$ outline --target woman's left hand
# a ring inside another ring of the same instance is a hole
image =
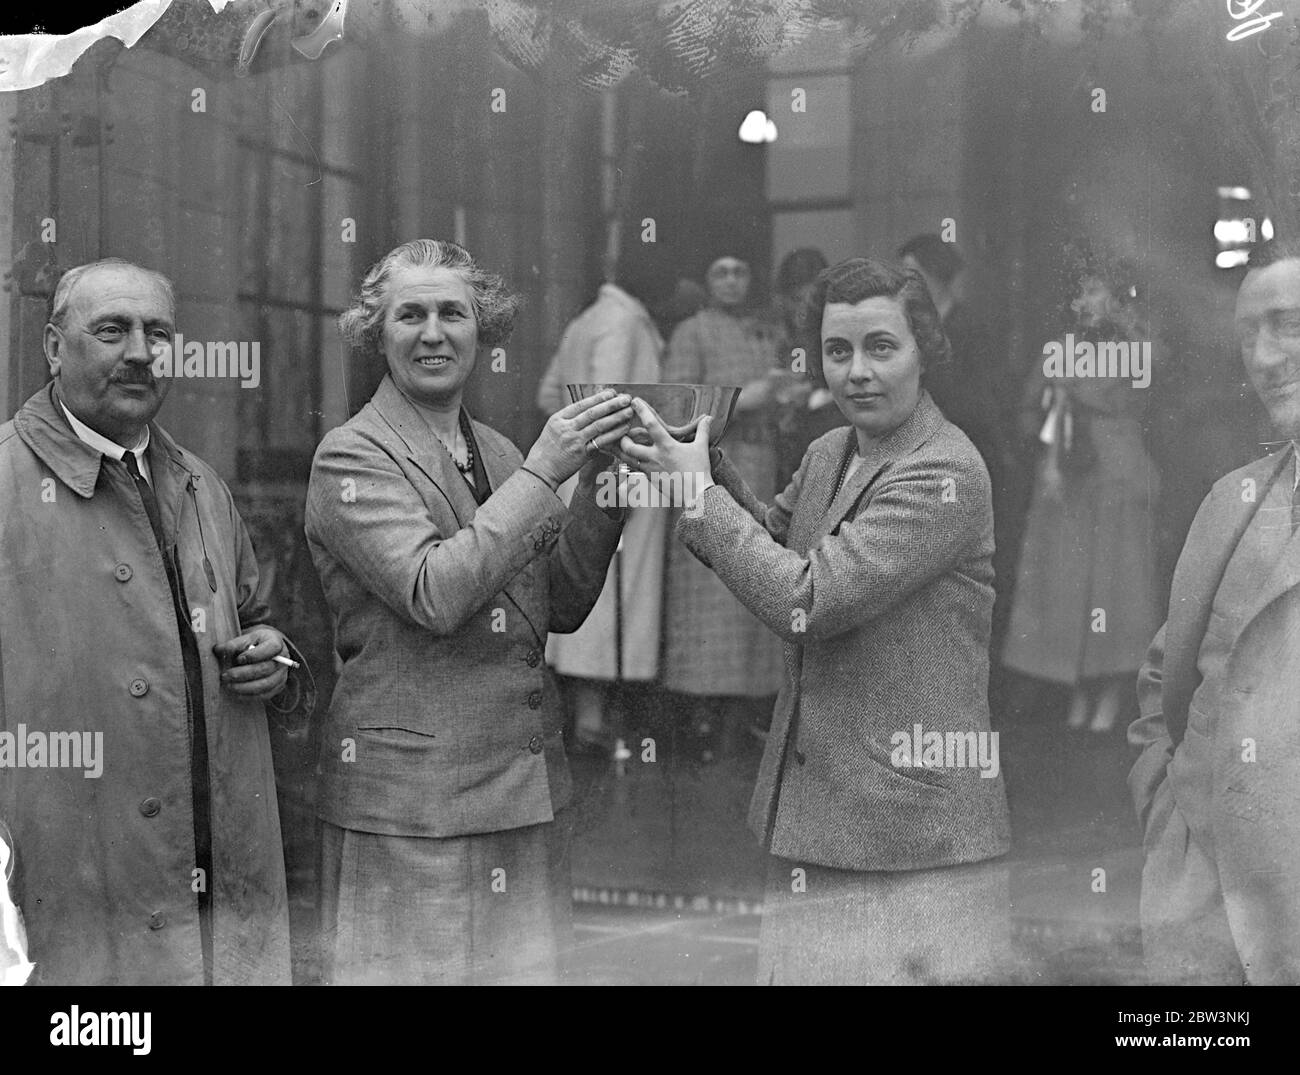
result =
[[[634,398],[632,406],[651,440],[651,445],[642,445],[625,435],[619,443],[617,455],[631,466],[651,476],[662,474],[679,476],[677,480],[666,483],[664,487],[683,490],[689,497],[697,496],[713,483],[708,435],[711,422],[711,416],[704,416],[699,423],[693,440],[684,442],[676,439],[669,433],[654,410],[640,398]]]

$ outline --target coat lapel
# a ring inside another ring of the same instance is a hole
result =
[[[413,405],[394,384],[390,376],[386,374],[372,399],[373,405],[407,447],[408,458],[438,489],[453,511],[458,527],[464,527],[474,518],[477,506],[474,496],[439,440]]]
[[[59,407],[56,382],[51,381],[28,400],[15,416],[15,426],[22,440],[47,467],[70,489],[85,500],[93,496],[100,472],[103,456],[79,439],[68,424]]]
[[[1273,601],[1300,582],[1300,530],[1293,533],[1269,575],[1243,611],[1240,626],[1242,630]],[[1284,457],[1272,474],[1272,481],[1287,483],[1291,482],[1294,454],[1292,449],[1278,454]],[[1265,498],[1265,494],[1256,498],[1260,503]]]
[[[854,434],[851,426],[836,430],[828,440],[817,448],[804,476],[787,538],[787,547],[803,555],[807,554],[814,534],[828,512],[835,492],[834,485],[842,461]]]
[[[880,475],[892,462],[909,454],[933,435],[946,420],[927,392],[922,391],[918,404],[910,416],[895,430],[877,444],[835,496],[814,533],[814,541],[831,533],[855,508],[858,502],[875,484]],[[829,478],[832,485],[836,479],[851,437],[856,436],[850,426],[840,444],[841,453],[834,459]]]
[[[1191,698],[1201,679],[1196,669],[1200,646],[1209,621],[1213,603],[1229,561],[1264,498],[1257,490],[1267,490],[1270,482],[1290,455],[1283,451],[1279,456],[1261,459],[1250,465],[1241,479],[1256,481],[1257,495],[1247,502],[1233,489],[1225,493],[1225,509],[1201,512],[1194,522],[1172,584],[1166,631],[1164,682],[1162,707],[1172,740],[1181,741]],[[1204,530],[1197,527],[1204,515]]]

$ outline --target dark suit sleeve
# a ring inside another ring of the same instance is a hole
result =
[[[694,554],[715,572],[744,605],[783,640],[794,642],[833,637],[878,617],[936,577],[954,568],[991,525],[990,489],[986,470],[977,456],[957,459],[908,460],[896,463],[866,507],[803,555],[785,548],[719,484],[709,488],[701,498],[698,511],[679,520],[678,535]]]
[[[230,514],[230,524],[235,543],[236,581],[236,602],[241,632],[246,632],[259,625],[272,626],[268,587],[262,577],[248,530],[237,509],[227,487],[223,486]],[[314,708],[316,695],[314,680],[305,657],[289,637],[281,632],[289,651],[288,656],[302,667],[289,670],[284,688],[266,704],[281,714],[297,713],[301,716],[310,716]]]
[[[367,588],[404,619],[439,635],[453,634],[532,560],[550,550],[566,518],[567,508],[543,480],[518,469],[480,507],[469,525],[458,528],[446,518],[436,519],[395,460],[375,441],[346,428],[328,434],[317,451],[308,488],[307,529],[309,539],[324,547]]]
[[[1165,625],[1158,632],[1152,642],[1138,676],[1137,685],[1140,716],[1128,729],[1128,742],[1142,750],[1129,775],[1128,782],[1138,818],[1144,828],[1156,793],[1165,776],[1174,748],[1162,711],[1162,701]]]

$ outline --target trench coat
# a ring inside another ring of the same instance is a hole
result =
[[[1280,559],[1251,596],[1238,620],[1239,631],[1224,671],[1224,709],[1215,715],[1212,730],[1212,772],[1197,812],[1210,818],[1219,893],[1239,959],[1251,984],[1300,984],[1300,722],[1297,718],[1300,695],[1300,534],[1293,534]],[[1189,706],[1201,681],[1198,659],[1217,591],[1233,553],[1259,507],[1270,481],[1292,481],[1293,451],[1282,451],[1232,472],[1215,483],[1192,523],[1172,581],[1168,618],[1152,642],[1137,681],[1141,717],[1129,728],[1129,742],[1141,750],[1128,779],[1149,857],[1175,828],[1176,814],[1194,805],[1176,801],[1167,769],[1187,730]],[[1148,870],[1144,872],[1144,905],[1150,886],[1172,892],[1179,879]],[[1187,825],[1180,825],[1181,843],[1186,844]],[[1144,913],[1144,942],[1150,929]]]
[[[102,774],[87,778],[88,769],[0,766],[0,815],[12,830],[18,861],[15,898],[25,917],[36,981],[45,984],[203,984],[190,769],[190,712],[173,600],[150,523],[129,475],[78,439],[62,415],[51,383],[36,393],[0,431],[0,728],[23,738],[78,731],[102,734]],[[151,422],[148,458],[165,532],[175,544],[201,658],[211,783],[213,962],[215,984],[289,983],[290,971],[285,868],[265,705],[222,689],[213,646],[267,620],[251,541],[227,488],[216,472]],[[205,553],[215,574],[210,587],[203,564]]]
[[[784,645],[784,676],[749,812],[749,826],[774,855],[844,870],[873,871],[916,870],[975,862],[1001,855],[1009,849],[1008,815],[1002,776],[983,777],[977,767],[921,768],[894,765],[895,735],[903,732],[990,734],[987,692],[993,545],[991,494],[986,468],[975,448],[924,392],[911,416],[881,442],[836,494],[836,478],[856,435],[851,426],[834,430],[812,443],[795,477],[770,507],[758,501],[723,457],[695,511],[678,522],[677,536]]]

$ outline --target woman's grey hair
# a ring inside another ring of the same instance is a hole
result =
[[[59,329],[65,328],[72,294],[76,286],[88,273],[107,268],[129,268],[151,278],[157,283],[164,294],[174,317],[175,313],[175,294],[171,281],[161,273],[117,257],[109,257],[73,267],[62,274],[58,281],[52,298],[49,322]]]
[[[394,270],[402,268],[446,268],[460,273],[470,290],[480,346],[491,348],[503,344],[510,337],[515,317],[522,303],[522,296],[509,290],[502,278],[479,267],[466,249],[448,240],[417,239],[394,248],[367,271],[355,300],[339,317],[340,332],[356,353],[377,355],[387,301],[387,288]]]

